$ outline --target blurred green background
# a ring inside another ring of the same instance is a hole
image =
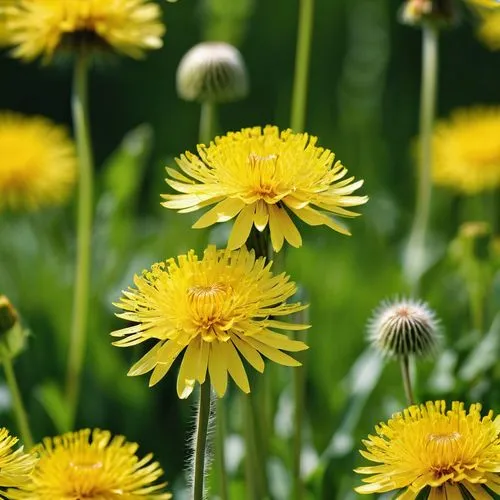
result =
[[[320,145],[332,149],[355,177],[366,179],[362,193],[371,196],[360,217],[349,223],[354,236],[347,238],[327,229],[302,227],[304,247],[287,251],[286,269],[309,293],[311,330],[308,334],[306,465],[313,473],[308,485],[310,498],[353,499],[352,486],[360,481],[351,470],[363,461],[356,451],[361,437],[372,431],[374,425],[405,404],[397,364],[382,367],[379,359],[366,352],[365,325],[373,309],[384,298],[409,292],[400,270],[401,251],[410,226],[414,201],[414,169],[410,149],[418,124],[421,31],[398,24],[399,0],[316,0],[316,6],[306,131],[318,136]],[[166,192],[164,168],[176,155],[197,145],[199,106],[176,98],[175,71],[181,56],[202,39],[226,40],[239,46],[248,66],[252,88],[246,100],[220,108],[220,132],[269,123],[285,128],[289,125],[298,6],[298,0],[181,0],[176,3],[161,2],[167,27],[164,48],[148,55],[144,62],[123,59],[93,68],[91,79],[91,119],[99,186],[96,201],[96,221],[93,247],[94,267],[89,343],[77,427],[105,427],[140,443],[142,452],[153,451],[163,465],[169,484],[181,489],[186,458],[185,439],[193,425],[193,401],[178,401],[173,374],[149,390],[146,377],[126,378],[126,371],[140,350],[112,348],[109,332],[124,325],[115,318],[112,303],[138,272],[155,262],[192,249],[202,252],[209,234],[189,229],[196,216],[178,214],[159,207],[160,193]],[[57,433],[58,409],[57,383],[63,380],[70,318],[74,250],[74,205],[30,215],[1,214],[0,238],[0,290],[12,299],[32,333],[28,351],[15,362],[36,438]],[[465,284],[447,257],[446,247],[457,231],[459,222],[468,218],[469,202],[442,190],[435,193],[432,228],[436,262],[424,278],[422,293],[442,319],[446,353],[435,362],[421,364],[417,387],[419,398],[482,400],[486,407],[499,408],[498,330],[493,329],[485,349],[494,353],[493,360],[479,365],[470,353],[480,337],[470,331]],[[497,104],[499,96],[499,54],[487,51],[474,37],[474,17],[459,3],[460,25],[442,34],[438,114],[446,117],[453,108],[473,104]],[[42,114],[70,126],[70,65],[47,66],[23,64],[4,55],[0,60],[0,108],[31,114]],[[277,426],[285,428],[290,416],[285,407],[290,375],[283,370]],[[286,482],[287,436],[276,447],[276,483]],[[0,387],[1,424],[13,426],[5,386]],[[495,275],[489,305],[488,329],[499,306],[497,279]],[[235,472],[235,498],[241,498],[241,473]],[[274,485],[277,498],[287,498],[278,485]],[[316,463],[327,448],[320,469]]]

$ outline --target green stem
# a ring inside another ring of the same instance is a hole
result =
[[[305,353],[297,353],[297,359],[302,362],[302,366],[294,369],[293,374],[294,401],[295,403],[293,429],[294,427],[293,442],[293,461],[292,466],[293,488],[293,500],[299,500],[303,498],[303,484],[301,472],[301,462],[303,434],[302,430],[303,426],[305,402],[306,363],[306,357]],[[307,310],[300,313],[302,317],[298,321],[298,323],[308,323],[309,319],[304,315],[307,315]],[[297,331],[295,336],[296,340],[304,340],[304,334]]]
[[[420,144],[417,193],[415,215],[409,239],[406,266],[414,294],[418,294],[420,279],[425,267],[425,261],[426,235],[428,227],[430,213],[432,190],[432,137],[435,114],[437,94],[439,31],[434,24],[428,23],[422,27],[422,68],[420,106]]]
[[[32,448],[34,444],[28,420],[27,414],[24,407],[14,371],[11,359],[6,357],[3,361],[4,370],[7,383],[12,397],[15,416],[22,441],[28,450]]]
[[[301,132],[304,130],[307,101],[307,94],[309,70],[314,13],[314,0],[300,0],[300,6],[297,41],[293,92],[292,99],[291,128],[296,132]]]
[[[216,133],[216,127],[217,107],[215,103],[210,101],[206,101],[201,104],[200,120],[199,139],[200,143],[207,145],[213,140]]]
[[[198,408],[194,462],[193,485],[193,500],[203,500],[204,496],[205,461],[206,461],[207,435],[210,414],[211,394],[211,386],[209,376],[200,387],[199,407]]]
[[[405,392],[408,404],[410,406],[415,404],[415,401],[412,388],[411,381],[409,366],[409,356],[402,356],[400,359],[400,363],[402,376],[404,387]]]
[[[229,498],[228,487],[228,483],[226,469],[225,448],[224,450],[226,431],[226,426],[225,403],[223,397],[217,400],[217,421],[216,426],[217,460],[219,471],[219,495],[221,500],[226,500]]]
[[[69,421],[72,428],[74,422],[78,405],[81,373],[84,359],[87,328],[90,276],[92,224],[93,196],[93,162],[88,113],[88,56],[82,51],[78,57],[75,65],[73,85],[72,105],[73,119],[79,163],[79,179],[76,270],[73,311],[67,369],[66,392],[69,411]]]
[[[249,468],[251,475],[251,480],[256,484],[254,489],[255,495],[254,500],[264,500],[269,498],[268,489],[268,484],[266,468],[267,462],[267,454],[264,453],[263,446],[263,435],[262,430],[261,413],[254,394],[245,395],[245,406],[247,433],[246,435],[247,439],[246,445],[247,449],[247,464],[250,464]]]

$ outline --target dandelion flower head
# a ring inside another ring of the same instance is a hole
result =
[[[161,20],[161,9],[157,4],[148,0],[18,0],[16,7],[10,7],[7,12],[7,26],[10,33],[10,44],[14,46],[13,55],[21,59],[32,60],[40,56],[49,61],[56,51],[64,46],[77,47],[109,48],[134,58],[140,58],[146,49],[159,49],[162,45],[162,38],[165,28]]]
[[[37,448],[40,458],[28,486],[17,492],[12,492],[10,498],[17,500],[53,500],[57,499],[74,500],[86,499],[93,500],[116,500],[120,498],[129,499],[166,500],[171,498],[171,494],[161,492],[166,484],[155,484],[158,478],[162,476],[163,472],[158,463],[153,461],[151,453],[139,459],[136,454],[139,445],[127,442],[123,436],[113,436],[107,431],[86,429],[51,438],[46,438]]]
[[[14,489],[24,486],[30,481],[30,477],[37,460],[34,454],[24,452],[22,447],[13,449],[19,440],[10,434],[6,428],[0,428],[0,498],[12,498],[9,493],[3,490],[7,488]]]
[[[438,328],[438,321],[434,312],[425,302],[418,300],[403,298],[402,299],[388,300],[383,301],[373,314],[368,326],[369,338],[375,348],[388,357],[396,357],[412,355],[425,356],[433,352],[439,339]]]
[[[290,130],[280,131],[275,126],[244,128],[217,138],[209,146],[198,145],[198,155],[187,152],[176,160],[182,172],[169,168],[167,183],[182,194],[165,194],[163,206],[185,214],[215,204],[192,227],[202,228],[230,220],[236,217],[227,247],[232,250],[245,245],[253,225],[260,232],[269,226],[272,245],[277,252],[281,249],[285,240],[294,247],[302,246],[302,238],[289,214],[293,214],[307,224],[314,226],[325,225],[344,234],[350,234],[344,226],[330,215],[352,217],[358,215],[347,208],[363,204],[367,201],[367,196],[353,196],[352,193],[362,186],[363,181],[353,182],[353,177],[346,178],[347,170],[334,156],[331,151],[316,146],[317,138],[306,134],[295,134]]]
[[[208,246],[201,260],[192,252],[158,264],[134,279],[136,288],[125,291],[116,306],[125,311],[118,317],[137,323],[111,334],[123,338],[113,344],[120,346],[132,346],[151,339],[157,343],[129,370],[129,375],[139,375],[152,371],[150,385],[156,384],[170,369],[175,359],[183,353],[177,381],[177,391],[180,398],[187,398],[191,393],[196,382],[205,383],[208,370],[211,383],[219,396],[223,396],[226,391],[229,374],[243,392],[250,392],[249,382],[240,355],[260,373],[265,369],[262,355],[281,365],[298,366],[298,362],[283,351],[301,351],[308,347],[302,342],[293,340],[272,330],[301,330],[309,326],[280,321],[276,318],[305,309],[300,303],[285,303],[296,291],[296,285],[284,274],[274,276],[264,258],[255,259],[255,254],[244,247],[236,251],[218,250],[213,246]]]
[[[0,112],[0,211],[6,208],[32,210],[43,206],[59,204],[66,200],[74,184],[76,176],[76,159],[74,145],[64,128],[56,125],[44,117],[26,117],[13,112]]]
[[[500,185],[500,120],[500,107],[474,107],[467,109],[462,109],[453,113],[450,119],[437,124],[433,138],[433,180],[436,185],[448,187],[467,195],[471,195],[496,188]]]
[[[364,480],[367,484],[354,489],[362,495],[400,490],[397,500],[414,500],[422,490],[430,488],[429,499],[436,500],[471,498],[485,500],[493,498],[487,490],[500,495],[500,416],[494,417],[492,410],[482,417],[480,404],[473,404],[466,410],[463,403],[453,401],[452,408],[447,410],[445,401],[437,401],[418,406],[412,406],[376,427],[377,436],[370,436],[363,442],[367,451],[359,451],[365,458],[378,464],[356,469],[357,473],[371,475]]]

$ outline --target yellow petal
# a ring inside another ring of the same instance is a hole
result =
[[[150,387],[157,383],[163,378],[170,368],[180,352],[186,347],[174,341],[167,341],[157,353],[157,363],[153,372],[150,379],[149,384]]]
[[[199,218],[192,227],[198,229],[207,227],[216,223],[228,221],[238,214],[245,206],[244,202],[238,199],[234,199],[226,198]]]
[[[262,232],[264,230],[268,223],[269,218],[269,214],[266,203],[261,200],[257,200],[254,218],[254,224],[257,230]]]
[[[298,230],[288,214],[285,210],[281,208],[276,206],[276,210],[275,212],[281,228],[285,238],[291,246],[298,248],[302,245],[302,239],[300,234]]]
[[[221,397],[225,394],[227,387],[227,367],[224,353],[220,347],[219,340],[215,340],[209,344],[211,351],[209,357],[209,370],[211,382],[218,396]]]
[[[311,327],[311,325],[303,324],[289,323],[289,322],[274,320],[266,320],[266,325],[267,327],[276,328],[284,330],[298,331],[299,330],[305,330]]]
[[[255,208],[254,204],[248,205],[243,208],[236,219],[233,226],[228,243],[228,249],[233,250],[237,249],[244,245],[248,238],[252,227]]]
[[[472,497],[476,500],[490,500],[494,497],[491,497],[488,493],[482,486],[481,484],[475,484],[468,481],[463,481],[462,483],[466,488],[472,495]]]
[[[184,354],[177,379],[177,394],[180,399],[185,399],[192,393],[198,372],[198,366],[200,359],[201,350],[200,345],[200,339],[198,338],[190,342]]]
[[[225,356],[229,373],[241,390],[246,393],[250,393],[250,387],[246,372],[240,357],[231,341],[221,342],[219,344],[224,356]]]
[[[271,241],[274,251],[279,252],[283,246],[284,240],[284,235],[282,230],[280,226],[279,219],[276,213],[276,207],[273,205],[268,205],[269,215],[269,223],[270,229]]]
[[[259,341],[252,337],[247,336],[246,339],[248,343],[262,354],[272,361],[279,364],[287,366],[301,366],[301,363],[294,359],[290,356],[282,352]]]
[[[274,348],[287,351],[295,352],[302,351],[308,349],[308,346],[304,342],[298,341],[291,339],[285,335],[273,332],[265,331],[258,334],[253,335],[253,337],[261,342],[266,344]]]
[[[172,178],[178,181],[190,184],[194,184],[194,181],[185,176],[178,171],[172,168],[168,167],[166,167],[167,174]]]
[[[317,211],[308,206],[302,209],[298,210],[291,208],[290,209],[294,214],[306,223],[312,226],[325,225],[336,231],[346,235],[351,235],[351,233],[342,225],[331,217],[327,216],[327,215]]]
[[[150,371],[154,368],[157,363],[157,356],[158,352],[163,345],[160,341],[132,366],[128,372],[128,376],[135,376],[144,374]]]
[[[261,356],[258,351],[248,344],[245,337],[239,337],[235,335],[232,338],[232,339],[235,346],[238,350],[253,368],[255,368],[258,372],[262,373],[265,367],[264,362]]]

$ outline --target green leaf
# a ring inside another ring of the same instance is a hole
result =
[[[497,314],[491,326],[490,330],[470,353],[462,365],[458,375],[463,380],[467,382],[471,381],[491,368],[496,364],[500,353],[500,314]]]
[[[57,433],[61,434],[70,430],[70,412],[63,394],[60,388],[55,381],[50,380],[43,383],[37,390],[37,398],[40,402],[55,426]]]

